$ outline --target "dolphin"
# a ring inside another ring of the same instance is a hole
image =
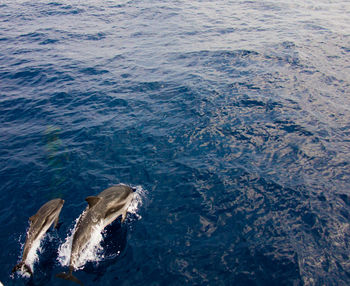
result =
[[[12,269],[12,272],[17,272],[15,271],[21,270],[28,273],[32,275],[33,273],[27,261],[28,255],[32,248],[40,242],[44,235],[53,223],[55,228],[57,227],[60,213],[64,203],[63,199],[58,198],[49,201],[42,206],[37,212],[37,213],[29,218],[30,226],[28,230],[21,261]]]
[[[102,226],[102,229],[111,223],[119,217],[122,216],[121,222],[123,223],[126,219],[127,211],[134,197],[134,189],[125,185],[115,185],[105,190],[96,196],[90,196],[85,199],[87,201],[88,205],[78,220],[73,236],[68,273],[63,272],[56,275],[57,277],[72,281],[82,285],[81,281],[71,274],[75,269],[76,261],[78,260],[81,253],[88,244],[91,239],[93,231],[97,226]]]

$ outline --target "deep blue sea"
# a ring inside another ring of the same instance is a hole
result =
[[[85,285],[328,285],[350,285],[350,2],[338,0],[196,1],[111,0],[33,1],[0,1],[0,281],[5,285],[77,285],[54,277],[57,273],[68,270],[60,261],[58,251],[73,228],[75,221],[87,205],[84,199],[118,183],[136,186],[142,190],[142,201],[135,214],[129,215],[125,224],[113,223],[104,233],[101,254],[74,273]],[[59,219],[63,223],[58,231],[53,229],[43,239],[31,279],[10,272],[20,259],[30,218],[46,201],[58,197],[66,200]]]

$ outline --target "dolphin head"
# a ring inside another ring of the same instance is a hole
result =
[[[37,214],[38,216],[40,213],[41,217],[48,217],[48,221],[55,219],[59,214],[60,213],[62,208],[65,201],[62,199],[58,198],[50,201],[41,207]]]
[[[47,230],[53,222],[55,222],[55,226],[56,228],[58,222],[58,218],[64,203],[63,199],[58,198],[50,201],[46,203],[40,208],[36,214],[29,218],[30,223],[33,228],[35,231],[35,237],[40,235],[41,231],[37,231],[40,230]]]
[[[109,224],[109,223],[117,218],[122,214],[122,221],[124,221],[126,217],[127,210],[134,197],[134,192],[132,188],[128,186],[124,185],[117,185],[107,189],[98,195],[99,198],[105,202],[104,216],[105,224]]]

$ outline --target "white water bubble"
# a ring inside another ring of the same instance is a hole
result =
[[[134,194],[134,197],[130,205],[127,210],[128,213],[135,215],[138,220],[140,220],[142,217],[139,213],[140,208],[143,204],[147,197],[148,192],[146,191],[148,190],[143,189],[142,186],[138,185],[139,186],[133,187],[137,189],[136,190]]]
[[[46,234],[42,232],[42,233],[38,235],[38,239],[34,240],[29,251],[26,260],[23,262],[27,265],[28,265],[32,272],[33,274],[34,272],[34,264],[39,261],[39,254],[41,254],[43,250],[43,242],[47,236]],[[24,269],[23,265],[19,272],[18,270],[19,275],[25,278],[29,278],[30,274]],[[21,238],[20,236],[19,240],[22,251],[23,253],[25,244],[20,242]],[[27,238],[29,235],[29,229],[31,228],[28,228],[26,234]],[[20,255],[19,260],[23,259]]]
[[[42,247],[42,242],[45,238],[45,234],[44,237],[40,240],[36,240],[34,241],[26,259],[25,263],[29,266],[33,273],[34,273],[34,265],[38,260],[39,262],[39,254],[42,253],[43,248]],[[26,272],[24,272],[25,276],[31,276]]]
[[[73,258],[72,265],[76,270],[83,269],[85,264],[89,262],[98,262],[104,260],[103,247],[100,245],[103,240],[103,233],[104,227],[102,222],[93,227],[93,229],[91,233],[91,237],[88,242],[81,251],[78,256]],[[58,259],[59,263],[63,266],[69,266],[70,262],[70,258],[72,246],[73,238],[77,224],[80,218],[84,213],[77,218],[74,228],[72,229],[70,233],[67,237],[65,242],[59,247],[58,254]]]
[[[70,254],[72,245],[73,237],[75,230],[80,219],[85,213],[85,211],[75,220],[75,224],[74,226],[70,231],[70,232],[66,238],[64,243],[59,247],[58,252],[58,258],[57,258],[59,262],[62,266],[69,266],[70,258]]]

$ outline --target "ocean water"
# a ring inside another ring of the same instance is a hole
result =
[[[68,270],[60,258],[59,251],[72,230],[75,222],[86,206],[85,197],[97,194],[113,184],[121,183],[137,186],[142,190],[142,203],[123,226],[115,222],[104,231],[99,253],[74,274],[86,285],[350,285],[350,275],[350,5],[348,1],[309,0],[227,1],[99,1],[32,1],[0,1],[0,281],[5,285],[69,285],[66,281],[56,278],[55,274]],[[66,199],[60,218],[63,223],[59,231],[51,231],[42,242],[34,268],[34,277],[29,279],[10,272],[22,253],[29,218],[48,200],[57,197]]]

